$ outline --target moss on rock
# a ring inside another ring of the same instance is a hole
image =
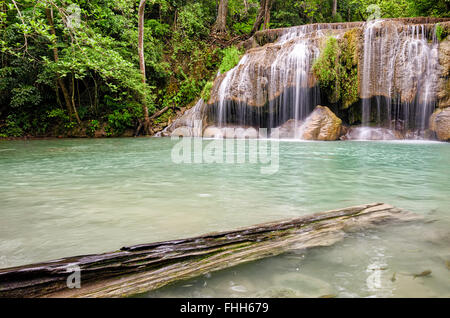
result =
[[[339,38],[329,37],[326,41],[320,55],[313,65],[313,72],[319,81],[320,87],[328,94],[331,103],[340,103],[344,110],[357,101],[359,97],[358,64],[358,29],[351,29],[345,33],[343,37]]]

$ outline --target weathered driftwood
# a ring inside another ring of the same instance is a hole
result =
[[[381,223],[393,221],[406,221],[418,218],[415,214],[381,203],[370,204],[309,215],[297,218],[261,224],[227,232],[214,233],[192,238],[125,247],[116,252],[67,258],[48,262],[0,270],[0,297],[115,297],[128,296],[156,289],[174,281],[190,278],[209,272],[215,271],[270,256],[278,255],[289,250],[331,245],[344,237],[345,233]],[[81,288],[69,289],[66,284],[67,278],[70,274],[66,270],[74,265],[80,266]]]

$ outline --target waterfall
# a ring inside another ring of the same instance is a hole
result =
[[[314,24],[285,29],[275,42],[259,48],[251,49],[245,54],[237,66],[226,73],[218,75],[220,82],[213,93],[216,97],[212,116],[216,118],[215,122],[221,127],[231,124],[234,125],[264,127],[276,127],[290,119],[303,120],[320,101],[320,90],[311,71],[312,64],[319,54],[319,40],[325,34],[321,31],[339,29],[339,25],[327,24]]]
[[[205,113],[204,109],[205,107],[205,103],[201,97],[195,105],[195,106],[185,111],[183,115],[168,126],[163,130],[155,135],[155,137],[172,136],[170,135],[179,136],[184,136],[201,137],[203,134],[203,126],[202,128]]]
[[[439,63],[439,43],[436,36],[437,23],[449,19],[419,18],[409,19],[382,19],[360,22],[304,25],[290,28],[260,31],[244,44],[247,51],[236,66],[223,74],[218,73],[212,87],[209,101],[201,101],[159,135],[172,134],[179,135],[202,136],[208,127],[208,136],[229,135],[227,128],[242,128],[253,136],[257,134],[255,129],[281,127],[286,135],[299,131],[313,110],[327,99],[321,101],[321,94],[317,80],[312,71],[312,65],[319,55],[321,48],[328,37],[342,38],[350,29],[356,42],[356,51],[358,61],[359,101],[345,108],[339,103],[325,105],[342,118],[343,124],[347,126],[361,123],[364,128],[379,128],[371,132],[367,129],[354,130],[347,138],[409,138],[425,133],[429,118],[437,104],[437,90],[441,89],[440,78],[444,68]],[[194,122],[202,123],[204,129],[195,126]],[[395,130],[392,135],[386,129]]]
[[[367,22],[364,27],[364,49],[362,67],[361,93],[362,101],[362,126],[369,126],[371,122],[375,122],[379,126],[404,130],[423,130],[427,128],[427,121],[435,107],[435,91],[439,75],[438,44],[436,37],[429,33],[434,33],[435,26],[432,31],[423,24],[405,25],[397,21],[385,20],[373,20]],[[381,114],[385,114],[384,119]]]

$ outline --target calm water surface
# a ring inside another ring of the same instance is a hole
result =
[[[240,266],[169,286],[142,296],[157,297],[315,297],[331,293],[340,297],[450,297],[450,272],[444,262],[450,259],[450,144],[427,142],[280,142],[279,171],[272,175],[262,175],[258,164],[176,164],[171,161],[171,151],[176,142],[165,138],[146,138],[142,139],[0,141],[0,268],[15,266],[68,256],[109,251],[128,245],[179,238],[338,208],[373,202],[385,202],[424,215],[427,222],[384,227],[350,235],[344,240],[332,246],[294,252]],[[431,277],[414,278],[409,275],[432,269]]]

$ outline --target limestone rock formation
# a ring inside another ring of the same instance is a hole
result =
[[[442,72],[439,79],[438,92],[437,90],[438,107],[443,108],[450,107],[450,37],[448,36],[444,40],[439,43],[439,63],[442,69]],[[446,28],[450,30],[450,22],[445,22],[447,23],[443,23],[446,27]]]
[[[318,105],[315,109],[310,116],[306,119],[304,124],[302,127],[302,139],[308,140],[312,140],[331,141],[336,140],[340,137],[342,124],[342,120],[337,117],[328,107]]]
[[[439,109],[430,117],[430,121],[429,125],[431,130],[435,132],[438,139],[442,141],[450,141],[450,107],[448,107],[444,109]]]

